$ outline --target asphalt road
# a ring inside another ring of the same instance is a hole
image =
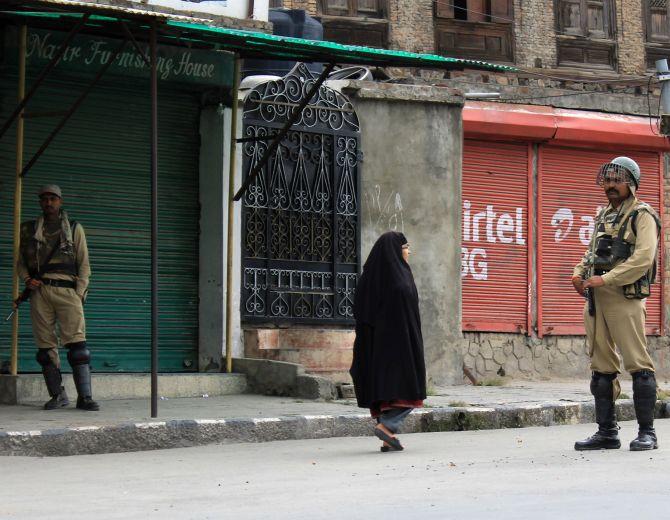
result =
[[[563,426],[525,429],[402,435],[405,452],[379,453],[377,440],[371,437],[225,445],[148,452],[57,458],[0,457],[0,519],[9,519],[183,519],[386,519],[590,519],[670,518],[670,484],[667,477],[670,460],[670,420],[658,420],[657,424],[661,448],[652,452],[629,452],[626,444],[635,436],[635,423],[622,423],[622,439],[625,449],[602,452],[574,452],[573,441],[594,432],[594,425]]]

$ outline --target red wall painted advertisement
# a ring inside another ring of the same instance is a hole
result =
[[[526,332],[528,328],[528,253],[529,249],[528,230],[529,149],[527,144],[513,144],[471,140],[464,140],[463,162],[462,203],[462,329],[468,331]]]
[[[582,312],[585,301],[573,289],[570,281],[574,265],[578,263],[588,247],[593,229],[594,220],[599,210],[608,204],[601,188],[596,185],[596,175],[600,166],[618,155],[626,155],[638,162],[642,172],[642,177],[638,197],[660,211],[660,158],[658,153],[630,151],[613,152],[600,150],[582,149],[545,145],[540,146],[538,180],[538,214],[540,220],[538,230],[538,331],[539,335],[560,334],[584,334]],[[652,295],[647,302],[647,334],[662,335],[661,284],[656,283],[652,288]]]

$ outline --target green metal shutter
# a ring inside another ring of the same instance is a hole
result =
[[[117,78],[107,80],[96,87],[24,180],[22,220],[34,219],[39,213],[36,191],[40,185],[49,182],[59,184],[64,191],[64,205],[73,219],[81,223],[87,234],[92,270],[89,298],[86,305],[87,336],[92,353],[94,370],[101,372],[142,372],[150,370],[150,111],[148,82]],[[198,218],[199,103],[197,94],[162,83],[159,88],[159,356],[161,372],[197,370],[198,311]],[[14,188],[15,129],[11,129],[0,142],[0,290],[3,313],[11,310],[12,231]],[[68,78],[49,79],[28,106],[28,114],[66,110],[92,77],[84,76],[78,81]],[[26,118],[24,162],[29,160],[58,121],[58,117]],[[21,314],[19,371],[38,371],[27,304]],[[16,104],[16,79],[3,74],[5,79],[0,80],[0,113],[3,121]],[[8,361],[12,327],[7,322],[0,327],[0,360]]]

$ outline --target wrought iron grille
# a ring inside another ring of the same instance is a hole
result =
[[[360,134],[358,119],[349,100],[338,92],[322,85],[268,162],[244,194],[243,205],[241,309],[244,322],[265,323],[353,323],[353,300],[360,260],[359,199],[360,168],[359,164]],[[243,137],[252,139],[243,145],[243,174],[244,180],[266,151],[270,136],[279,131],[316,79],[303,64],[299,64],[283,79],[264,83],[253,89],[245,100],[243,120]]]

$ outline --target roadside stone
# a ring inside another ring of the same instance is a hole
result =
[[[475,365],[475,358],[473,355],[467,354],[464,357],[464,365],[472,369]]]
[[[571,338],[561,337],[557,339],[557,341],[556,348],[563,354],[568,354],[572,349],[572,342]]]
[[[508,340],[503,343],[503,351],[506,358],[508,358],[513,355],[514,349],[514,344],[513,340]]]
[[[515,428],[535,426],[548,426],[552,424],[553,420],[553,410],[547,409],[539,405],[533,405],[529,406],[504,407],[499,412],[499,423],[501,428]]]
[[[502,346],[493,350],[493,361],[499,365],[503,365],[505,363],[506,359]]]
[[[489,360],[493,358],[493,351],[490,340],[484,340],[481,344],[479,353],[485,360]]]
[[[548,357],[535,357],[534,355],[533,364],[535,371],[539,374],[546,374],[549,370],[549,362]]]
[[[483,376],[486,374],[485,361],[481,355],[480,353],[475,359],[475,367],[474,365],[475,370],[478,375]]]
[[[525,357],[527,348],[526,345],[519,342],[520,343],[515,343],[513,347],[513,352],[515,357],[520,360],[524,358]]]
[[[485,367],[487,373],[495,373],[500,368],[500,364],[496,363],[494,360],[485,359],[484,362]]]
[[[526,357],[518,360],[519,362],[519,369],[520,371],[525,373],[529,373],[533,371],[533,366],[531,360]]]

